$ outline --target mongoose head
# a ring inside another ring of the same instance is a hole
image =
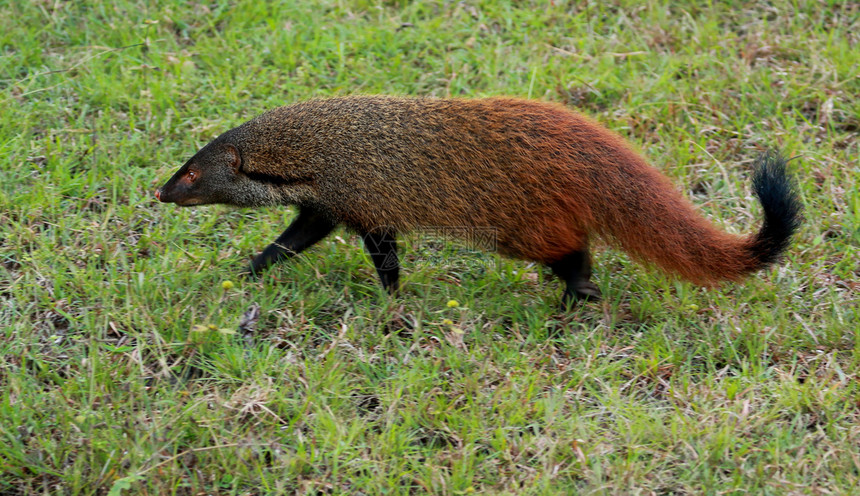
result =
[[[272,205],[280,202],[281,197],[272,184],[259,180],[243,170],[243,158],[241,149],[223,136],[207,144],[190,159],[160,188],[155,193],[156,198],[162,202],[176,204],[180,206],[190,206],[212,204],[225,204],[243,207]]]

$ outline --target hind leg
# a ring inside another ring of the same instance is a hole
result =
[[[571,252],[558,261],[548,264],[554,274],[566,283],[566,287],[562,297],[562,307],[568,307],[578,300],[589,301],[596,301],[600,299],[601,295],[599,288],[590,280],[592,274],[590,256],[588,249],[584,249]]]

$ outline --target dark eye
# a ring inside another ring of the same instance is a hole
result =
[[[187,173],[187,176],[190,181],[192,181],[196,180],[197,175],[195,171],[191,170],[190,169]]]

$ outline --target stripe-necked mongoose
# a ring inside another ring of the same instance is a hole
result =
[[[562,302],[600,297],[591,279],[588,238],[601,235],[635,257],[701,285],[738,279],[775,261],[800,223],[800,205],[780,155],[764,154],[756,161],[752,186],[764,209],[764,224],[756,234],[738,237],[717,229],[690,204],[664,175],[651,166],[620,137],[586,117],[555,104],[511,98],[449,99],[356,96],[309,101],[275,109],[224,133],[202,148],[155,194],[160,201],[186,206],[219,203],[239,206],[298,205],[299,215],[280,237],[253,260],[249,271],[254,274],[277,261],[302,252],[342,224],[362,235],[385,289],[397,291],[399,267],[396,256],[395,234],[418,228],[492,228],[501,254],[546,264],[567,284]]]

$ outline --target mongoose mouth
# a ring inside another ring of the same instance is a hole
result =
[[[186,198],[177,200],[172,203],[182,207],[187,207],[201,205],[208,203],[199,198]]]
[[[155,196],[157,200],[163,203],[173,203],[179,206],[191,206],[200,205],[206,203],[201,199],[192,197],[190,198],[185,198],[174,200],[172,200],[168,197],[163,197],[163,188],[160,188],[155,191]]]

